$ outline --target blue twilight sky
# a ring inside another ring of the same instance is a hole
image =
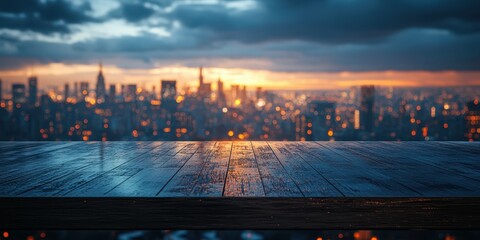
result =
[[[82,0],[22,0],[14,1],[2,0],[0,4],[0,70],[22,69],[29,66],[53,63],[76,64],[93,64],[101,60],[121,69],[146,69],[154,67],[172,65],[186,67],[202,66],[211,67],[226,67],[287,72],[314,72],[419,71],[480,71],[480,1],[476,0],[266,0],[148,0],[144,1]]]

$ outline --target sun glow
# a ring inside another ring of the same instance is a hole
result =
[[[395,86],[409,87],[430,86],[457,86],[480,85],[480,71],[461,72],[451,71],[439,71],[435,72],[423,71],[388,71],[354,72],[281,72],[262,70],[257,70],[238,68],[210,68],[204,67],[204,82],[212,82],[215,90],[217,78],[221,78],[227,87],[233,84],[238,84],[252,87],[261,86],[266,89],[277,90],[328,89],[337,89],[360,85]],[[157,67],[150,69],[125,69],[106,64],[103,69],[107,84],[123,84],[136,83],[150,90],[154,85],[158,85],[161,79],[174,79],[178,81],[180,87],[188,86],[196,88],[198,84],[198,68],[173,65]],[[40,78],[39,87],[61,85],[68,82],[87,81],[94,85],[98,68],[96,64],[89,65],[75,64],[52,63],[23,69],[0,71],[0,75],[6,84],[25,81],[29,75],[36,75]]]

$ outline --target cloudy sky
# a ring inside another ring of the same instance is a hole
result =
[[[24,81],[29,74],[38,75],[43,86],[81,80],[94,81],[98,62],[104,62],[107,83],[140,82],[157,85],[159,79],[177,79],[183,84],[195,84],[198,65],[206,67],[206,76],[211,81],[220,77],[228,83],[240,83],[281,89],[322,88],[334,88],[367,83],[408,86],[431,85],[480,85],[480,1],[474,0],[303,0],[154,0],[138,1],[88,0],[23,0],[18,1],[0,1],[0,77],[5,82]]]

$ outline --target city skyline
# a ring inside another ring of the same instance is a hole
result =
[[[72,87],[67,82],[61,90],[57,88],[39,92],[39,78],[35,76],[28,77],[28,84],[12,83],[10,97],[0,96],[0,140],[151,140],[292,140],[301,141],[324,140],[426,140],[478,140],[480,136],[480,87],[407,88],[383,87],[362,84],[341,90],[276,92],[258,86],[253,90],[247,91],[247,85],[232,84],[228,89],[220,78],[212,82],[205,78],[203,66],[197,69],[197,87],[180,89],[175,79],[162,79],[149,90],[138,84],[110,84],[104,74],[103,63],[98,64],[95,84],[86,81],[74,82]],[[0,88],[4,86],[0,80]]]
[[[345,89],[353,86],[366,85],[373,85],[387,87],[442,87],[465,86],[480,86],[480,72],[472,71],[439,71],[435,72],[425,71],[394,71],[372,72],[351,72],[347,71],[318,73],[280,72],[273,72],[262,70],[254,70],[234,68],[203,67],[206,82],[214,82],[220,78],[226,86],[237,85],[245,85],[251,88],[260,87],[265,87],[271,90],[332,90]],[[59,63],[50,64],[46,66],[24,70],[0,71],[0,77],[6,85],[17,83],[27,83],[27,79],[34,76],[42,79],[39,89],[55,88],[76,82],[88,82],[94,86],[98,72],[98,63],[87,65],[67,65]],[[147,69],[123,69],[110,65],[102,63],[107,83],[119,85],[133,83],[141,85],[148,89],[157,84],[159,79],[176,79],[182,88],[187,87],[194,88],[198,87],[196,80],[199,66],[195,67],[184,67],[178,66]],[[9,91],[5,87],[3,91]]]

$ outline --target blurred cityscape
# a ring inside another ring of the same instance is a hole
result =
[[[221,79],[207,81],[199,68],[197,88],[189,87],[179,88],[175,80],[159,80],[159,88],[145,89],[136,84],[120,85],[112,84],[108,85],[100,64],[95,86],[90,86],[88,81],[71,83],[49,89],[38,89],[39,77],[30,76],[25,83],[15,83],[10,86],[3,86],[0,79],[0,140],[84,140],[106,141],[115,140],[287,140],[306,141],[319,140],[336,141],[353,140],[420,141],[443,140],[463,140],[474,141],[480,139],[480,87],[412,88],[400,88],[363,85],[338,90],[312,91],[268,91],[260,86],[253,89],[240,85],[231,85],[228,90]]]
[[[67,239],[72,240],[81,239],[138,240],[187,240],[191,239],[214,240],[298,240],[382,240],[386,239],[391,240],[422,240],[426,239],[439,240],[449,240],[478,239],[480,236],[480,231],[456,230],[457,231],[436,230],[349,230],[263,230],[259,231],[245,230],[156,230],[109,231],[107,230],[95,231],[62,230],[46,231],[20,231],[3,231],[3,237],[6,239],[20,239],[24,240],[47,239]]]

